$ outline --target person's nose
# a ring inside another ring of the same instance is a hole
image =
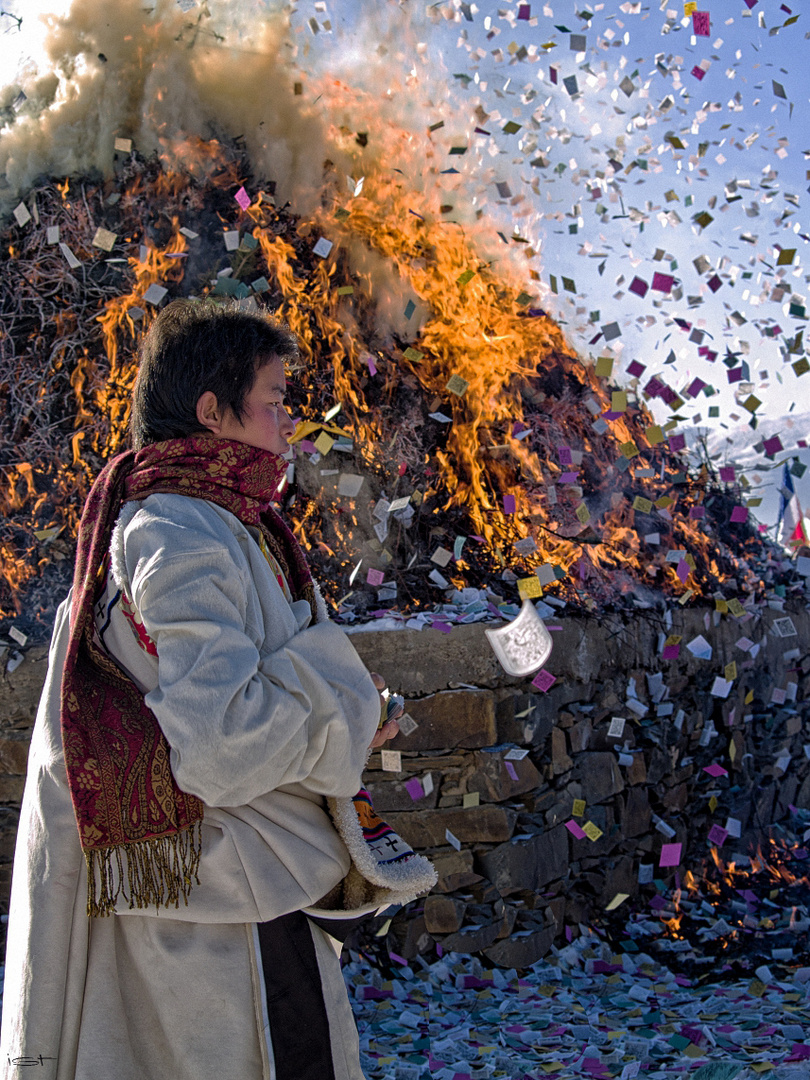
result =
[[[289,439],[294,434],[296,426],[292,418],[285,408],[283,409],[279,429],[280,433],[285,439]]]

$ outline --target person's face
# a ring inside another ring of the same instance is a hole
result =
[[[202,423],[217,436],[246,444],[282,455],[290,448],[288,440],[294,432],[295,426],[285,407],[286,381],[283,361],[275,357],[259,368],[254,386],[245,398],[242,421],[238,420],[232,410],[219,408],[215,395],[208,390],[202,395],[198,404],[198,416]]]

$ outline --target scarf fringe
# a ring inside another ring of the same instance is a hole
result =
[[[179,906],[181,895],[187,907],[189,894],[194,883],[199,884],[198,872],[201,853],[201,821],[196,821],[189,828],[158,838],[85,851],[88,884],[87,913],[90,917],[113,915],[119,896],[128,901],[130,909],[138,908]]]

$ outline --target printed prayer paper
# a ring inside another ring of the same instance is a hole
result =
[[[384,582],[384,573],[381,571],[376,569],[370,568],[367,573],[367,583],[375,587],[379,587]]]
[[[583,828],[583,832],[591,842],[595,842],[603,835],[603,831],[592,821],[588,821]]]
[[[469,808],[478,806],[480,803],[480,793],[476,791],[474,792],[468,792],[463,795],[462,804],[462,808]]]
[[[442,567],[446,567],[453,559],[453,553],[447,549],[440,546],[436,550],[431,557],[431,561]]]
[[[469,382],[457,374],[453,374],[450,378],[446,385],[446,389],[451,393],[460,397],[464,396],[469,387]]]
[[[340,475],[338,483],[338,494],[343,497],[356,498],[362,487],[364,480],[363,476],[358,474],[344,473]]]
[[[709,841],[719,847],[723,845],[729,834],[726,830],[717,824],[713,824],[709,831],[708,836]]]
[[[157,307],[168,294],[168,289],[153,282],[143,295],[143,300]]]
[[[448,843],[458,851],[462,850],[461,849],[461,843],[455,835],[448,829],[445,830],[445,838]]]
[[[682,847],[682,843],[673,843],[671,844],[663,844],[662,846],[658,865],[661,867],[672,867],[680,865]]]
[[[320,237],[312,249],[314,254],[322,258],[328,257],[333,247],[333,242],[324,237]]]
[[[586,801],[583,799],[573,799],[572,814],[575,817],[581,817],[584,815],[586,808]]]
[[[542,670],[533,678],[531,685],[542,692],[547,692],[556,681],[556,677],[546,671]]]
[[[382,770],[388,772],[401,772],[401,751],[381,750],[381,756]]]
[[[578,823],[572,820],[568,820],[565,824],[566,829],[577,839],[584,839],[587,835]]]
[[[116,137],[114,141],[114,150],[118,152],[129,153],[132,151],[132,140],[127,138],[120,137]]]
[[[243,211],[247,211],[251,203],[250,197],[246,191],[245,187],[241,186],[234,196],[235,200]]]
[[[415,802],[425,797],[425,792],[422,786],[421,780],[417,777],[413,777],[406,781],[404,785],[414,803]]]

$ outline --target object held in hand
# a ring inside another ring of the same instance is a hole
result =
[[[381,715],[377,730],[381,730],[388,721],[391,720],[400,707],[404,707],[404,699],[401,695],[391,694],[387,687],[380,693],[384,699],[381,710]]]
[[[552,650],[553,643],[550,635],[531,600],[526,599],[518,616],[506,626],[493,630],[485,630],[486,635],[501,665],[510,676],[523,677],[537,671],[548,659]]]

